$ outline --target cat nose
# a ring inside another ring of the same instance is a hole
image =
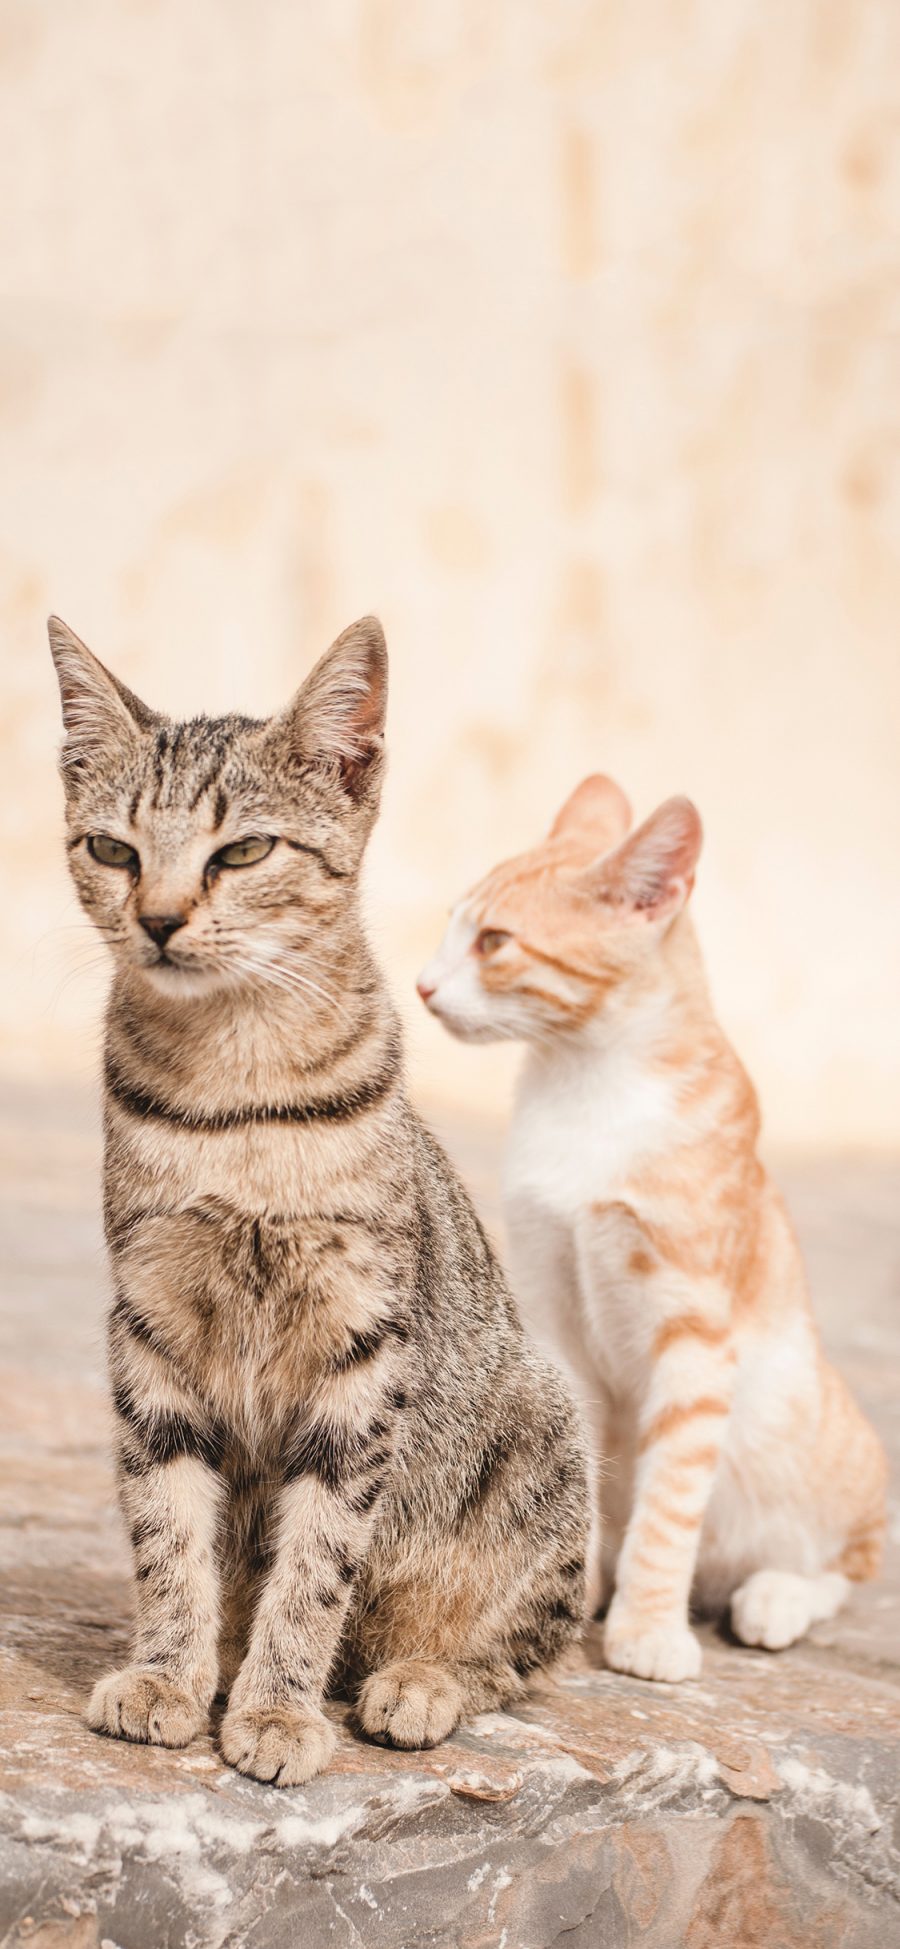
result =
[[[182,914],[172,914],[168,915],[143,915],[139,917],[141,926],[159,948],[164,949],[172,935],[185,924],[187,916]]]
[[[416,983],[417,991],[423,1002],[427,1003],[436,991],[436,984],[430,982],[423,977],[425,976],[420,976]]]

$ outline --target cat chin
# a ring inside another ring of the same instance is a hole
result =
[[[456,1039],[468,1043],[486,1043],[504,1039],[502,1032],[490,1025],[458,1019],[445,1012],[435,1010],[432,1005],[429,1011],[439,1020],[443,1028]]]
[[[188,970],[174,966],[159,965],[150,967],[142,966],[139,971],[157,993],[172,999],[187,999],[208,995],[229,985],[224,975],[217,970]]]

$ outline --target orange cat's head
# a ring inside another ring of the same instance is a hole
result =
[[[702,839],[700,816],[687,798],[671,798],[629,836],[631,813],[624,795],[611,779],[598,775],[585,779],[564,805],[543,844],[490,872],[453,910],[443,941],[416,984],[423,1001],[451,1032],[465,1040],[521,1039],[538,1041],[585,1024],[649,973],[672,924],[690,894]]]

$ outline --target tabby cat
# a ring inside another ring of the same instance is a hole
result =
[[[597,775],[578,787],[537,849],[492,871],[454,911],[443,945],[420,979],[420,994],[449,1030],[465,1039],[522,1038],[531,1045],[519,1088],[507,1165],[507,1205],[514,1288],[534,1329],[578,1377],[603,1461],[591,1597],[613,1597],[605,1625],[605,1656],[612,1667],[647,1679],[680,1680],[699,1672],[701,1649],[689,1626],[689,1598],[710,1609],[730,1602],[733,1630],[746,1645],[781,1648],[836,1611],[853,1579],[875,1574],[885,1522],[885,1461],[878,1440],[822,1351],[811,1313],[800,1255],[784,1207],[757,1154],[759,1115],[754,1089],[714,1016],[687,903],[701,846],[700,818],[687,799],[671,799],[631,835],[628,803],[614,782]]]
[[[359,918],[359,873],[382,782],[387,663],[381,626],[367,618],[341,635],[282,714],[262,723],[240,716],[175,723],[145,706],[55,618],[49,632],[62,695],[69,863],[82,904],[113,952],[114,974],[107,1019],[105,1216],[114,1287],[109,1333],[120,1498],[134,1550],[137,1620],[131,1663],[98,1682],[87,1713],[97,1731],[176,1747],[204,1728],[217,1687],[229,1692],[220,1745],[228,1762],[259,1780],[296,1785],[326,1765],[335,1742],[323,1695],[352,1686],[359,1727],[374,1740],[410,1748],[439,1742],[463,1715],[507,1702],[574,1637],[582,1615],[588,1509],[583,1436],[574,1403],[554,1370],[532,1350],[469,1198],[405,1094],[397,1022]]]

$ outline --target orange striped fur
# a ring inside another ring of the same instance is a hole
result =
[[[758,1156],[759,1112],[754,1088],[714,1017],[688,905],[702,839],[699,816],[687,800],[670,800],[633,833],[626,798],[611,779],[585,779],[538,848],[495,869],[454,910],[443,944],[418,983],[425,1002],[452,1032],[467,1039],[516,1038],[530,1045],[516,1103],[506,1175],[506,1199],[515,1286],[533,1331],[567,1368],[582,1392],[603,1462],[595,1550],[596,1596],[610,1596],[605,1648],[611,1665],[647,1678],[680,1679],[699,1671],[701,1650],[689,1626],[689,1605],[730,1606],[734,1630],[746,1642],[778,1649],[839,1607],[850,1579],[876,1573],[884,1526],[885,1464],[879,1441],[821,1350],[799,1253],[783,1204]]]

